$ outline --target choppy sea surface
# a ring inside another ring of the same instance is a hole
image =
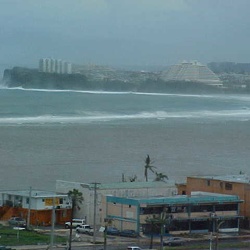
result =
[[[172,179],[184,182],[186,175],[237,174],[241,171],[249,175],[250,153],[250,95],[195,95],[140,93],[120,92],[121,93],[103,92],[35,90],[14,89],[0,88],[0,189],[26,189],[30,186],[34,189],[55,190],[55,180],[91,182],[95,181],[104,183],[121,181],[123,173],[127,179],[136,175],[139,181],[144,179],[144,161],[148,153],[158,171],[166,174]],[[149,179],[153,181],[154,175],[149,173]]]

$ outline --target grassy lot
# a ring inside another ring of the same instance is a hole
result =
[[[50,244],[50,235],[39,233],[35,231],[29,230],[15,230],[9,227],[1,226],[0,229],[0,237],[1,235],[0,241],[0,245],[8,246],[25,245]],[[66,237],[55,236],[54,239],[54,243],[65,243],[66,241]]]

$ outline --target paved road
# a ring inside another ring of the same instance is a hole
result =
[[[139,246],[143,248],[149,248],[150,240],[149,238],[141,238],[137,239],[122,237],[108,236],[107,243],[107,250],[124,250],[130,245],[135,245]],[[87,250],[99,250],[103,249],[103,245],[95,245],[91,244],[92,239],[93,241],[93,236],[90,236],[82,234],[81,233],[79,241],[72,241],[72,250],[78,250],[82,249]],[[233,237],[220,239],[219,242],[218,249],[221,249],[220,244],[227,242],[227,243],[232,242],[243,241],[249,243],[249,247],[244,249],[250,249],[250,233],[249,235],[238,237]],[[203,245],[209,249],[209,244],[210,242],[208,238],[204,240],[197,240],[193,239],[187,244],[194,246],[193,250],[198,250],[197,246]],[[18,246],[12,248],[19,250],[45,250],[48,246],[43,245],[39,246]],[[160,238],[154,238],[154,243],[153,247],[159,249]],[[58,245],[53,247],[53,249],[58,250],[65,250],[67,245]],[[68,230],[58,230],[56,234],[61,235],[67,236]],[[96,242],[102,242],[103,240],[102,234],[98,236],[100,237],[96,237]],[[236,248],[229,248],[225,249],[223,250],[236,250]],[[244,248],[238,248],[242,250]]]

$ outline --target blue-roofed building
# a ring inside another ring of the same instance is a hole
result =
[[[165,233],[184,232],[188,233],[216,231],[216,228],[222,232],[239,232],[239,221],[241,217],[239,215],[239,204],[243,201],[236,195],[224,195],[215,193],[197,192],[192,192],[191,195],[180,195],[165,197],[128,197],[107,196],[105,201],[103,203],[103,216],[112,221],[113,225],[120,230],[129,229],[135,230],[139,234],[141,231],[146,234],[154,230],[159,233],[159,226],[152,229],[152,225],[148,222],[150,218],[156,217],[165,212],[168,215],[169,221],[165,226]],[[220,229],[216,227],[220,225]]]
[[[175,181],[171,180],[167,180],[166,182],[161,181],[139,182],[127,182],[105,183],[96,183],[96,187],[94,183],[68,182],[70,181],[56,180],[56,192],[67,194],[69,190],[77,189],[83,194],[84,202],[80,205],[80,209],[76,213],[77,218],[86,218],[86,223],[93,225],[94,223],[94,208],[95,206],[94,201],[96,200],[96,221],[96,225],[100,226],[104,224],[103,208],[102,205],[103,199],[110,195],[117,197],[131,198],[136,197],[141,197],[172,196],[177,194],[177,189]],[[95,200],[95,193],[97,198]]]

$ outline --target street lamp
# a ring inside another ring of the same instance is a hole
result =
[[[221,221],[218,225],[218,218],[216,221],[217,226],[216,224],[216,239],[215,250],[219,249],[218,248],[218,238],[219,230],[220,226],[226,221]]]
[[[212,224],[213,228],[210,236],[210,250],[212,250],[212,232],[215,232],[216,234],[215,246],[215,250],[219,249],[218,248],[218,239],[220,226],[226,221],[220,221],[220,223],[218,223],[218,215],[217,217],[216,213],[212,213],[211,212],[210,217],[212,220]]]
[[[214,222],[217,217],[218,216],[214,213],[210,213],[210,218],[212,221],[212,230],[210,234],[210,248],[208,249],[212,250],[212,245],[213,237],[213,233],[215,230]]]

